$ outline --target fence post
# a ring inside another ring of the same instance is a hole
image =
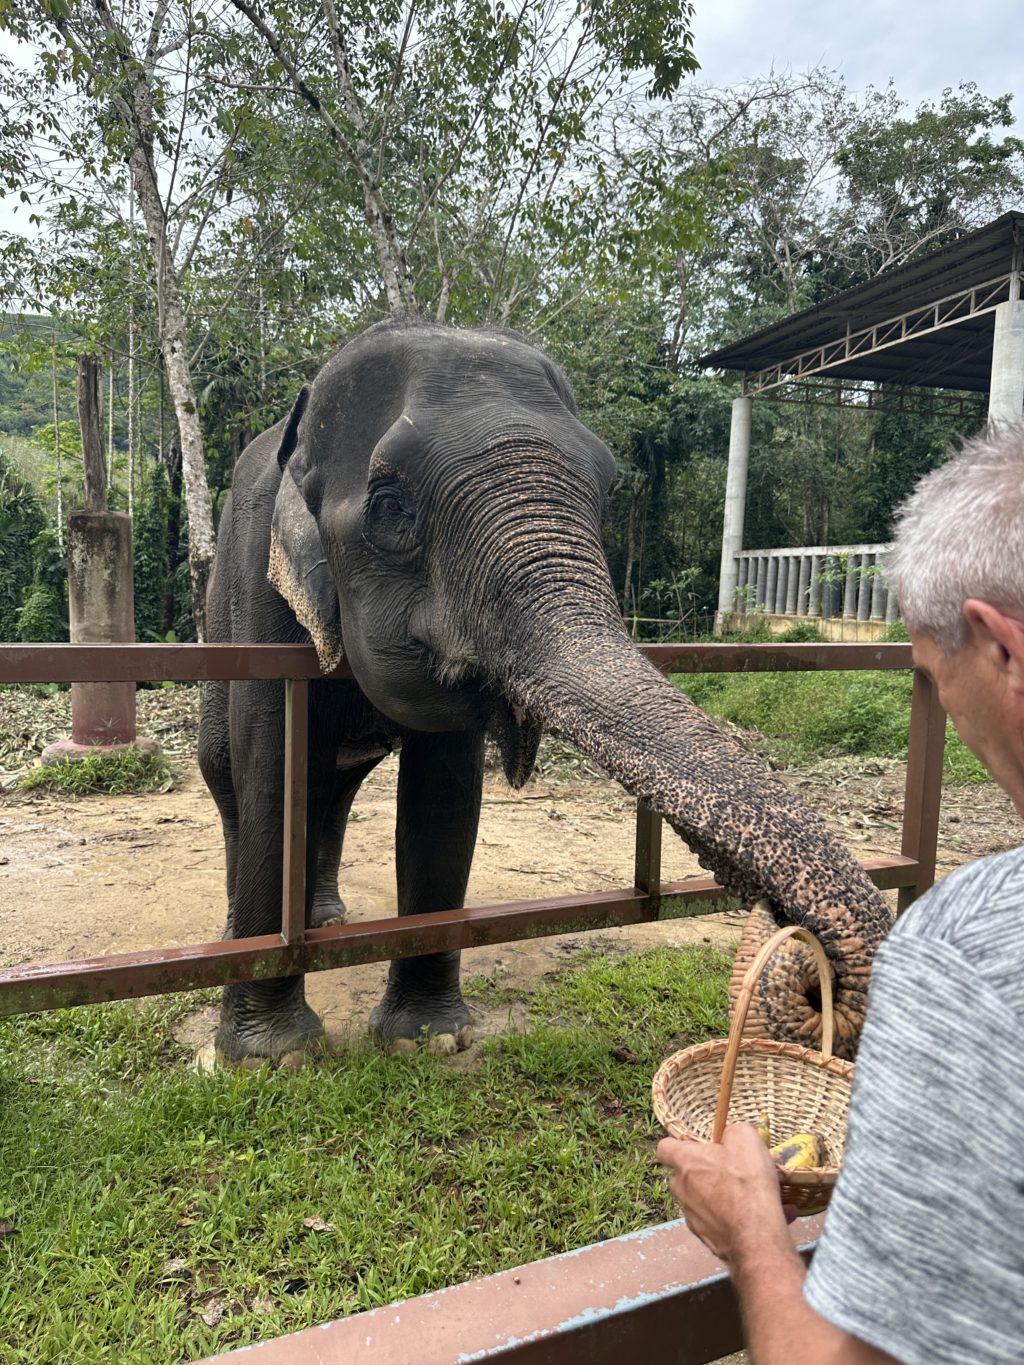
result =
[[[307,800],[308,770],[308,707],[309,685],[307,679],[290,679],[285,680],[285,737],[282,918],[281,937],[285,943],[302,941],[306,926]]]
[[[946,714],[939,701],[937,688],[931,678],[920,669],[914,669],[901,850],[903,856],[914,858],[919,863],[915,886],[901,888],[898,894],[897,914],[902,914],[914,900],[934,883],[946,728]]]
[[[661,863],[662,817],[645,804],[638,801],[636,811],[634,886],[647,895],[651,919],[657,919],[660,910],[661,888]]]

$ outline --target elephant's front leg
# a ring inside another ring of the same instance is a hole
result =
[[[458,908],[463,906],[478,829],[483,771],[483,735],[476,733],[414,733],[403,740],[399,772],[396,847],[399,914],[403,916]],[[460,952],[454,950],[391,962],[387,990],[370,1019],[371,1032],[382,1043],[418,1042],[433,1034],[443,1051],[466,1048],[471,1040],[469,1011],[461,995],[459,979]]]

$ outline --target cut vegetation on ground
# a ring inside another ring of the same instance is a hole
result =
[[[4,1022],[0,1030],[0,1304],[5,1362],[132,1362],[167,1365],[356,1312],[658,1222],[673,1214],[651,1156],[658,1130],[650,1109],[649,1081],[659,1061],[676,1048],[724,1032],[729,957],[703,947],[577,964],[527,997],[528,1028],[485,1045],[473,1067],[459,1071],[428,1053],[392,1058],[360,1045],[305,1071],[192,1073],[171,1028],[198,1001],[178,998],[142,1007],[99,1007]],[[491,976],[467,982],[469,997],[496,1003],[507,989]]]

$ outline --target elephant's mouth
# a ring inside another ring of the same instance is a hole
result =
[[[512,789],[519,789],[526,783],[533,769],[542,733],[542,724],[502,695],[497,698],[488,718],[487,734],[496,744],[501,755],[504,774]]]

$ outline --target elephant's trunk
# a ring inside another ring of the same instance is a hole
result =
[[[624,631],[600,542],[600,494],[581,478],[567,482],[565,459],[539,440],[491,448],[449,502],[449,533],[470,528],[479,572],[446,585],[455,633],[470,644],[483,669],[522,714],[572,741],[634,795],[662,814],[724,887],[748,903],[767,896],[777,917],[802,924],[820,938],[835,972],[836,1052],[853,1055],[863,1019],[872,955],[892,923],[888,908],[862,869],[817,816],[642,658]],[[774,956],[762,978],[760,1005],[773,1036],[812,1044],[820,1035],[819,995],[806,951]],[[519,475],[509,496],[508,462],[515,460]],[[448,564],[466,563],[454,554]]]
[[[570,740],[620,782],[625,789],[663,815],[722,885],[748,904],[767,896],[778,916],[806,927],[819,938],[835,970],[836,1052],[852,1056],[863,1020],[872,955],[892,923],[888,908],[857,862],[815,814],[643,659],[623,633],[566,637],[540,676],[516,669],[511,684],[513,700],[555,733]],[[760,1006],[776,1038],[816,1045],[820,1033],[820,998],[808,955],[798,952],[774,959],[764,975]]]

